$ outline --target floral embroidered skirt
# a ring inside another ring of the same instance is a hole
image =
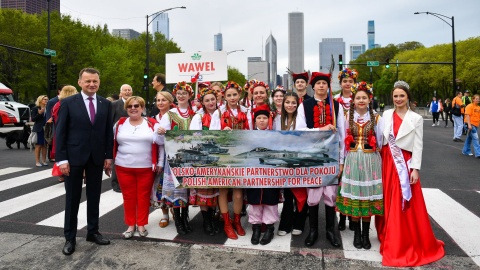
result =
[[[342,179],[340,185],[340,190],[336,200],[336,210],[346,215],[354,217],[369,217],[373,215],[383,215],[384,211],[383,201],[382,168],[381,158],[379,152],[369,153],[365,153],[361,150],[356,152],[349,152],[346,157]]]
[[[215,188],[200,188],[198,189],[190,189],[189,200],[189,204],[193,205],[204,206],[214,207],[218,205],[218,200],[219,190]]]

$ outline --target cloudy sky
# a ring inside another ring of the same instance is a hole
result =
[[[130,28],[140,32],[146,32],[146,16],[161,10],[178,6],[186,6],[186,9],[177,9],[169,12],[170,26],[170,36],[181,48],[184,52],[213,51],[213,36],[220,31],[223,35],[223,46],[225,51],[244,50],[230,54],[228,58],[228,64],[239,69],[243,74],[247,75],[247,57],[263,56],[265,39],[271,34],[277,39],[278,74],[284,74],[288,65],[288,12],[304,12],[305,54],[305,70],[319,70],[319,42],[324,38],[344,38],[347,53],[350,44],[367,44],[367,20],[375,20],[375,43],[385,46],[389,44],[397,44],[409,41],[417,41],[428,47],[438,44],[450,44],[452,40],[452,30],[450,26],[434,16],[425,14],[413,15],[417,11],[428,11],[455,18],[455,41],[463,40],[480,35],[480,0],[388,0],[340,1],[298,0],[294,1],[280,0],[178,0],[174,1],[150,0],[133,1],[129,0],[61,0],[61,12],[90,25],[107,24],[109,29]],[[349,59],[348,53],[344,61]],[[446,22],[452,23],[447,17]]]

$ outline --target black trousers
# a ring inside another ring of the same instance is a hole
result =
[[[103,164],[99,165],[94,164],[92,157],[90,157],[85,165],[81,166],[74,166],[70,165],[70,175],[65,177],[66,200],[65,207],[65,216],[64,233],[66,240],[75,240],[77,232],[78,217],[77,217],[82,193],[83,173],[85,170],[86,182],[87,214],[87,226],[88,234],[98,233],[99,225],[99,208],[103,171]]]
[[[295,197],[290,188],[284,188],[284,200],[282,212],[280,218],[279,230],[286,231],[284,232],[290,233],[292,230],[292,226],[294,230],[295,229],[303,231],[304,229],[306,219],[308,211],[308,206],[306,202],[301,212],[298,211],[298,207],[296,210],[294,205],[296,202]]]

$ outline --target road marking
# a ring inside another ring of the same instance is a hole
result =
[[[166,228],[160,228],[159,225],[160,220],[163,216],[162,209],[158,209],[150,213],[149,219],[149,223],[146,227],[149,233],[147,238],[151,238],[167,240],[174,240],[178,235],[176,228],[174,224],[174,220],[170,217],[169,224]],[[200,213],[200,207],[189,207],[189,215],[191,221],[196,215]],[[199,226],[198,229],[202,229]]]
[[[343,231],[341,231],[342,242],[344,253],[345,258],[357,260],[369,261],[382,262],[382,257],[380,253],[379,254],[380,245],[379,241],[377,237],[377,232],[375,226],[374,215],[371,220],[370,230],[369,234],[371,243],[372,246],[370,250],[358,249],[353,246],[354,232],[348,229],[349,223],[347,218],[346,229]]]
[[[65,194],[65,189],[63,183],[58,183],[58,184],[20,196],[11,199],[6,201],[0,202],[0,209],[3,209],[0,213],[0,218],[16,213],[39,204],[44,202],[55,198]],[[108,176],[104,175],[102,180],[108,179]]]
[[[4,175],[8,174],[22,171],[30,169],[31,168],[19,167],[8,167],[10,168],[0,169],[0,176],[3,175]],[[4,183],[3,181],[2,183]]]
[[[474,226],[480,224],[480,218],[468,210],[439,189],[423,188],[423,193],[428,211],[429,215],[441,226],[456,243],[461,248],[470,256],[475,263],[480,266],[480,242],[478,241],[480,238],[480,231]]]
[[[20,186],[32,183],[41,180],[51,177],[52,177],[52,170],[50,169],[46,169],[48,170],[44,170],[37,172],[16,177],[7,180],[1,181],[2,185],[0,187],[0,191],[2,191]]]
[[[248,215],[242,219],[242,225],[246,232],[246,236],[238,236],[237,240],[228,239],[224,244],[225,247],[242,248],[260,250],[264,250],[286,252],[291,252],[291,243],[292,237],[291,233],[284,236],[279,236],[275,233],[278,231],[278,227],[279,223],[275,223],[274,237],[271,242],[267,245],[251,245],[251,237],[253,233],[250,222],[248,224]],[[279,212],[280,214],[283,208],[283,204],[278,204]]]

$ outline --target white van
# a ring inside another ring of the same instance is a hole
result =
[[[14,101],[13,95],[13,91],[9,88],[4,85],[5,84],[0,83],[0,127],[6,124],[12,124],[12,123],[16,126],[22,126],[26,123],[30,121],[30,108],[26,105]]]

